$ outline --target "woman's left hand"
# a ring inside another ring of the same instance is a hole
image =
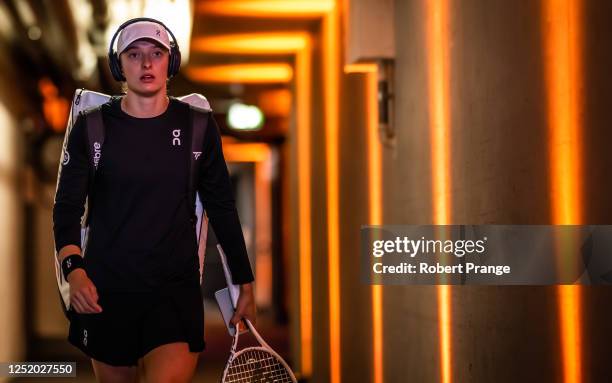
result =
[[[235,313],[230,322],[235,326],[240,323],[243,317],[247,318],[254,326],[256,322],[256,309],[253,290],[253,285],[254,284],[250,283],[240,285],[240,292],[236,307]],[[240,328],[237,329],[240,331]]]

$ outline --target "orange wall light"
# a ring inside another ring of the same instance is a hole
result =
[[[339,82],[340,78],[339,35],[339,17],[338,6],[337,4],[323,17],[321,35],[323,43],[323,73],[324,93],[326,153],[327,171],[327,214],[328,236],[328,264],[329,314],[330,358],[330,383],[341,383],[341,329],[340,322],[341,318],[340,301],[340,269],[339,194],[339,154],[338,150],[339,122]]]
[[[554,224],[582,224],[582,212],[580,206],[582,199],[582,191],[580,187],[582,176],[582,146],[580,110],[582,104],[581,85],[581,35],[582,5],[580,0],[544,0],[543,5],[543,17],[544,57],[549,134],[549,147],[550,179],[552,220]],[[581,299],[579,286],[558,286],[558,306],[560,321],[561,357],[563,365],[563,382],[568,383],[582,382],[581,337]],[[562,270],[571,260],[561,256],[558,261]]]
[[[253,33],[234,34],[200,37],[193,39],[191,44],[192,50],[207,53],[244,54],[288,54],[295,53],[308,47],[309,41],[309,34],[301,32],[257,32]]]
[[[249,83],[253,84],[270,83],[287,83],[291,81],[293,77],[293,70],[291,65],[284,63],[259,63],[255,64],[234,64],[197,67],[192,66],[187,68],[186,73],[187,77],[193,81],[212,83]]]
[[[449,224],[451,220],[450,181],[450,120],[449,75],[450,57],[449,46],[449,8],[447,0],[431,0],[425,2],[426,12],[426,44],[429,73],[428,78],[430,133],[432,168],[433,212],[433,222],[440,225]],[[451,315],[450,311],[451,303],[450,285],[439,285],[437,289],[440,362],[440,379],[442,383],[451,383]]]
[[[369,213],[369,225],[382,225],[382,167],[381,150],[378,129],[377,79],[378,75],[376,64],[367,63],[345,64],[344,73],[364,73],[366,77],[366,116],[367,120],[366,129],[366,134],[368,146]],[[372,300],[372,334],[373,346],[372,355],[373,373],[372,382],[377,383],[383,383],[384,379],[383,330],[383,290],[381,285],[372,284],[371,288]]]
[[[293,18],[318,17],[332,10],[334,4],[334,0],[293,0],[289,1],[275,0],[224,0],[220,1],[218,0],[201,2],[197,5],[196,12],[205,14],[227,16],[260,17],[282,17]]]

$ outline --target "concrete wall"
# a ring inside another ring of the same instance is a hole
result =
[[[548,183],[546,103],[542,54],[542,23],[540,1],[450,1],[450,114],[452,223],[543,224],[551,221]],[[452,377],[455,382],[559,381],[561,372],[557,292],[555,287],[464,287],[452,287]],[[384,152],[385,188],[385,223],[431,223],[431,209],[428,99],[424,0],[399,0],[395,3],[397,118],[398,138],[396,150]],[[610,223],[612,180],[604,168],[610,163],[609,144],[611,116],[607,113],[612,82],[609,73],[612,51],[605,42],[611,31],[609,1],[588,2],[583,22],[586,29],[585,57],[586,69],[584,130],[586,137],[585,218],[588,223]],[[385,382],[430,382],[440,380],[436,287],[385,287],[385,352],[396,356],[385,360]],[[582,347],[585,376],[599,382],[611,371],[602,361],[607,349],[602,339],[612,333],[609,323],[612,310],[601,302],[612,299],[609,288],[582,288],[584,342]]]
[[[584,1],[584,75],[585,103],[582,116],[585,128],[584,132],[585,160],[584,186],[586,191],[585,198],[585,223],[594,224],[612,224],[612,178],[610,170],[611,157],[610,144],[612,140],[612,116],[610,112],[612,88],[612,50],[609,38],[612,32],[612,2],[603,0],[597,1]],[[584,287],[583,329],[585,368],[587,372],[587,377],[594,381],[612,376],[612,369],[609,358],[610,340],[612,336],[612,308],[608,302],[612,302],[612,288],[608,286]]]
[[[0,311],[0,361],[6,362],[23,360],[25,353],[25,329],[23,325],[23,269],[20,256],[23,242],[23,222],[21,218],[22,200],[19,185],[19,173],[21,169],[19,158],[22,158],[22,142],[18,133],[18,127],[14,117],[4,102],[0,102],[0,268],[0,302],[2,307]],[[6,378],[0,377],[1,382]]]

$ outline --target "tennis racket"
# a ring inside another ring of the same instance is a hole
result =
[[[237,350],[238,343],[241,332],[236,329],[233,339],[229,357],[220,383],[298,383],[292,371],[287,364],[263,339],[249,320],[244,317],[243,321],[260,346],[256,347],[247,347],[241,350]],[[238,299],[239,291],[239,287],[232,283],[231,276],[225,255],[220,245],[217,245],[222,262],[224,272],[228,286],[229,292],[234,309]]]

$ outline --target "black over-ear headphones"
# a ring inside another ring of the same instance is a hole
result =
[[[170,29],[166,27],[166,25],[160,21],[152,18],[140,17],[138,18],[130,19],[119,26],[112,38],[110,43],[108,55],[110,71],[113,77],[116,81],[127,81],[122,73],[120,61],[116,51],[113,48],[114,42],[121,30],[122,30],[131,24],[142,21],[147,21],[156,23],[160,25],[169,33],[173,40],[170,45],[168,72],[168,78],[175,76],[179,70],[181,62],[181,55],[176,38]]]

